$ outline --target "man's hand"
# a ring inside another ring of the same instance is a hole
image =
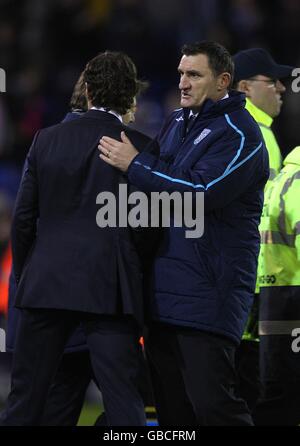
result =
[[[102,160],[114,167],[115,167],[124,172],[127,171],[130,164],[137,154],[139,153],[132,144],[128,137],[123,130],[121,133],[121,142],[109,137],[104,136],[100,139],[99,143],[98,148],[101,153],[99,156]]]

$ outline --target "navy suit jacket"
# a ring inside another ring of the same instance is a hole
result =
[[[101,191],[111,192],[117,197],[119,184],[126,183],[126,177],[116,170],[99,159],[97,145],[100,137],[105,134],[116,138],[120,138],[120,132],[124,130],[137,148],[143,149],[151,142],[149,138],[122,125],[114,115],[91,109],[81,117],[40,131],[35,137],[27,158],[26,164],[16,204],[12,233],[13,260],[15,273],[19,283],[16,295],[16,305],[21,308],[48,308],[65,309],[103,314],[129,314],[134,316],[141,326],[143,321],[142,277],[140,261],[133,240],[132,230],[125,228],[99,228],[96,223],[96,214],[99,207],[96,203],[96,197]]]

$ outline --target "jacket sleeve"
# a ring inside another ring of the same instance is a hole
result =
[[[36,149],[38,137],[38,132],[34,138],[33,142],[26,159],[20,186],[17,197],[12,225],[12,247],[14,271],[17,284],[20,279],[24,265],[34,242],[36,236],[37,220],[39,215],[38,196],[38,188],[36,166]]]
[[[297,203],[298,203],[300,192],[300,177],[299,172],[296,172],[292,181],[290,187],[284,196],[284,204],[286,227],[288,234],[283,234],[284,236],[290,234],[294,235],[295,239],[295,253],[297,257],[298,261],[300,261],[300,209]]]
[[[136,156],[129,167],[128,174],[129,181],[145,192],[161,192],[165,191],[171,193],[176,191],[183,192],[204,192],[205,212],[221,207],[224,207],[244,192],[253,184],[257,184],[262,191],[264,185],[267,180],[269,172],[267,152],[263,141],[256,141],[250,144],[237,137],[225,139],[221,138],[208,149],[191,168],[187,169],[164,162],[154,155],[147,153],[142,153]]]

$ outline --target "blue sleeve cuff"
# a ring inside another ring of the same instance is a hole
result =
[[[135,174],[136,171],[145,170],[143,169],[151,170],[157,160],[157,158],[151,154],[149,153],[143,152],[145,153],[140,153],[133,159],[128,168],[127,175],[128,173],[128,179],[133,182]]]

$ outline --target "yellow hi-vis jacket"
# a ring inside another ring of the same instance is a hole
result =
[[[246,98],[246,108],[258,124],[262,133],[267,150],[269,155],[270,175],[269,179],[265,187],[265,192],[266,192],[272,181],[279,173],[282,166],[282,159],[281,152],[271,127],[273,119],[263,111],[253,104],[250,99]]]
[[[259,257],[258,272],[258,279],[260,290],[260,302],[259,331],[261,335],[284,334],[291,334],[294,328],[300,328],[300,207],[299,203],[300,197],[300,146],[298,146],[284,159],[284,167],[272,183],[266,194],[264,207],[260,226],[261,240],[261,253]]]
[[[261,109],[254,105],[250,99],[246,98],[246,108],[258,124],[262,133],[268,151],[269,157],[270,175],[268,181],[265,186],[265,203],[267,191],[272,184],[272,182],[279,173],[282,166],[282,159],[281,152],[271,127],[273,119]],[[256,307],[256,302],[255,302],[247,322],[243,337],[244,340],[258,340],[258,332],[257,328],[258,322],[257,317],[258,311]],[[259,284],[257,280],[255,292],[259,294]]]

